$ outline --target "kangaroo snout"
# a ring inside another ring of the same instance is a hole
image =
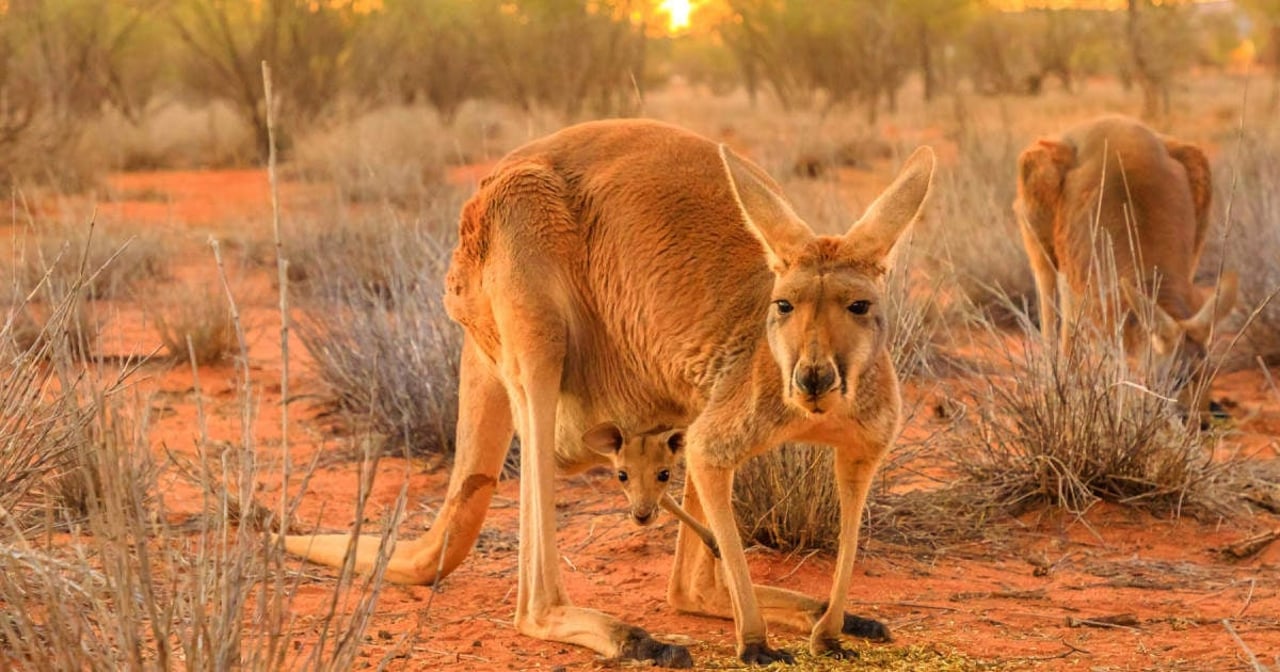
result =
[[[635,523],[640,526],[647,526],[656,520],[657,516],[656,506],[642,511],[634,508],[632,512],[632,517]]]
[[[802,363],[797,365],[793,373],[793,381],[796,388],[810,397],[818,397],[831,390],[837,384],[837,372],[835,366],[829,362],[821,363]]]

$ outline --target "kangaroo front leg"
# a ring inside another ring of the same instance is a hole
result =
[[[668,494],[664,493],[660,501],[660,506],[672,514],[699,536],[710,551],[718,560],[721,556],[713,533],[690,515]]]
[[[826,611],[813,626],[810,642],[811,653],[846,658],[854,654],[842,647],[839,636],[845,629],[848,618],[844,609],[851,580],[864,504],[879,460],[862,458],[852,459],[840,449],[835,450],[835,474],[840,504],[840,523],[839,550],[834,570],[831,591]],[[881,624],[869,621],[880,627],[876,639],[889,639],[889,633]]]
[[[694,485],[719,548],[735,623],[739,659],[748,664],[766,665],[776,662],[794,663],[793,655],[783,650],[768,647],[766,623],[758,607],[741,541],[734,516],[731,497],[733,476],[733,468],[715,467],[707,463],[694,448],[690,453],[687,473]]]

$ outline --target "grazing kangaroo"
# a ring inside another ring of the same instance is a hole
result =
[[[916,219],[932,182],[934,153],[923,147],[908,159],[897,178],[844,236],[815,236],[763,170],[709,140],[670,125],[644,120],[612,120],[575,125],[521,147],[503,159],[462,209],[458,244],[446,280],[446,308],[466,330],[461,361],[457,454],[446,499],[434,525],[422,538],[397,542],[385,576],[394,581],[430,584],[454,569],[468,554],[481,528],[514,429],[522,439],[519,570],[515,624],[526,635],[588,647],[604,655],[686,668],[693,663],[686,647],[658,642],[644,631],[603,613],[571,605],[562,580],[555,538],[554,478],[556,447],[607,418],[629,428],[656,422],[687,429],[684,507],[713,530],[721,560],[682,525],[667,596],[677,610],[734,619],[739,658],[754,665],[793,659],[767,643],[766,620],[809,630],[811,651],[842,656],[841,633],[887,640],[883,624],[844,613],[864,502],[874,473],[898,431],[901,398],[886,346],[887,320],[882,292],[887,257],[899,236]],[[790,440],[832,445],[841,511],[839,549],[828,600],[752,583],[730,502],[734,469],[746,459]],[[349,534],[302,538],[288,547],[318,562],[339,565],[347,553]],[[357,568],[371,567],[379,540],[369,537],[355,542]]]
[[[679,429],[657,428],[628,437],[613,422],[605,422],[589,430],[583,437],[583,442],[588,448],[610,460],[616,476],[631,507],[631,518],[637,525],[646,526],[656,521],[657,508],[662,507],[692,529],[702,540],[716,557],[720,557],[718,547],[712,532],[691,516],[670,496],[668,489],[671,473],[684,446],[684,431]]]
[[[1212,186],[1208,160],[1198,147],[1159,135],[1136,120],[1118,116],[1104,116],[1068,130],[1059,140],[1039,140],[1023,151],[1018,160],[1018,196],[1014,205],[1037,286],[1042,333],[1049,342],[1057,341],[1064,352],[1070,347],[1081,296],[1098,296],[1099,253],[1108,252],[1114,259],[1115,272],[1126,306],[1092,304],[1091,316],[1107,329],[1124,319],[1126,349],[1136,354],[1147,336],[1160,366],[1169,367],[1179,385],[1178,401],[1187,412],[1204,418],[1209,409],[1207,347],[1213,325],[1227,315],[1234,306],[1237,283],[1235,273],[1225,273],[1209,300],[1200,299],[1192,283],[1206,237]],[[1137,315],[1153,315],[1152,323],[1144,330]],[[1058,274],[1064,276],[1066,285],[1060,288]]]

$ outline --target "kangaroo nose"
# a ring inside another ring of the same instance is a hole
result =
[[[655,517],[655,511],[651,509],[642,513],[640,512],[633,512],[633,518],[638,525],[644,526],[649,524]]]
[[[835,385],[836,373],[834,367],[829,364],[811,364],[798,366],[794,373],[794,383],[798,389],[811,396],[817,396],[826,392]]]

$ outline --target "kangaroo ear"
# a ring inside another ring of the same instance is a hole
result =
[[[588,430],[583,436],[583,442],[591,450],[604,456],[613,456],[621,450],[623,442],[623,436],[621,430],[613,422],[604,422]]]
[[[684,432],[681,430],[676,430],[669,435],[666,442],[668,447],[673,454],[678,454],[685,447]]]
[[[1209,333],[1213,325],[1225,318],[1234,309],[1238,291],[1238,275],[1232,271],[1223,273],[1214,291],[1193,317],[1181,323],[1192,338],[1202,343],[1208,340]]]
[[[1169,355],[1180,341],[1184,327],[1163,309],[1146,293],[1134,286],[1130,280],[1124,278],[1120,284],[1125,300],[1137,316],[1140,322],[1148,327],[1152,345],[1156,352],[1162,355]]]
[[[776,274],[785,271],[795,256],[814,235],[809,226],[800,219],[762,170],[734,153],[722,143],[719,147],[720,157],[727,176],[731,192],[742,214],[746,227],[763,244],[769,266]]]
[[[1014,205],[1015,212],[1035,231],[1052,231],[1053,222],[1062,194],[1063,183],[1067,172],[1075,163],[1075,149],[1065,142],[1042,139],[1037,141],[1025,149],[1018,158],[1017,195]]]
[[[1164,142],[1169,156],[1182,165],[1187,178],[1198,226],[1195,238],[1194,249],[1198,258],[1204,244],[1208,226],[1213,187],[1210,163],[1205,153],[1197,145],[1181,142],[1165,135]]]
[[[918,219],[924,202],[929,193],[936,162],[933,150],[926,145],[915,150],[905,163],[894,181],[868,208],[862,216],[845,235],[845,244],[855,256],[879,261],[887,257],[901,234]]]

